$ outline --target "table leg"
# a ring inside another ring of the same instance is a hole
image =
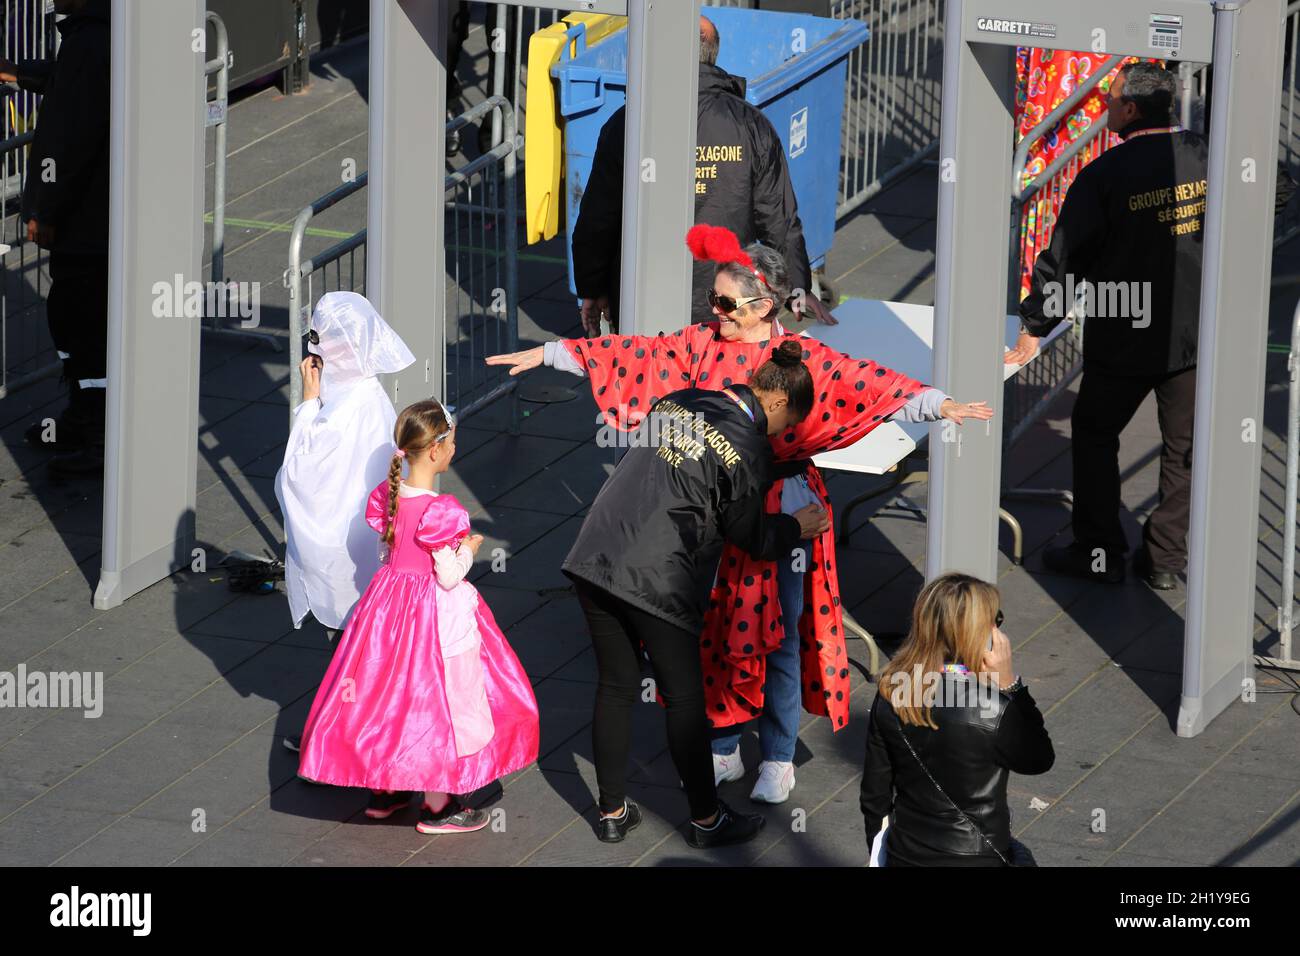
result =
[[[869,662],[868,669],[873,680],[880,673],[880,654],[879,649],[872,636],[867,630],[857,623],[847,610],[842,610],[842,622],[847,632],[853,633],[866,642],[869,653]]]

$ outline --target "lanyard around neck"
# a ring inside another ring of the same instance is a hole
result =
[[[736,393],[731,388],[725,388],[720,390],[738,405],[742,409],[752,422],[756,422],[754,413]]]
[[[1171,134],[1181,132],[1185,129],[1180,125],[1173,126],[1150,128],[1134,131],[1126,136],[1126,141],[1142,136],[1158,134]]]

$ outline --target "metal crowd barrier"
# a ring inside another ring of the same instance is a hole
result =
[[[939,134],[944,0],[831,0],[830,17],[837,19],[854,19],[867,24],[871,39],[848,56],[841,154],[840,185],[836,213],[837,219],[845,216],[937,153]],[[708,0],[711,6],[755,8],[755,0]]]
[[[514,110],[503,95],[489,98],[446,123],[449,134],[499,111],[500,140],[489,150],[444,178],[446,220],[445,245],[448,282],[445,300],[446,325],[443,400],[462,422],[502,396],[511,395],[510,428],[518,428],[517,380],[503,369],[486,366],[482,360],[489,354],[516,350],[518,341],[517,274],[516,155],[519,147]],[[346,289],[364,292],[366,237],[364,228],[311,258],[303,258],[303,243],[313,217],[365,188],[368,176],[364,174],[327,194],[299,212],[290,237],[289,265],[284,274],[290,301],[290,410],[301,402],[302,335],[317,299],[327,291]]]
[[[207,102],[205,126],[214,130],[214,147],[211,282],[218,285],[225,282],[224,264],[228,117],[229,111],[229,76],[235,60],[229,48],[227,29],[220,16],[210,11],[206,13],[206,22],[211,25],[216,39],[215,55],[205,63],[205,76],[216,76],[215,99]],[[279,352],[282,347],[280,339],[271,333],[247,331],[223,326],[220,313],[208,316],[208,323],[204,330],[211,333],[260,341]],[[227,306],[231,306],[231,293],[227,291],[225,298]],[[227,317],[235,313],[234,308],[224,310]]]
[[[841,184],[836,216],[841,219],[937,152],[939,138],[944,0],[836,0],[830,8],[833,18],[855,19],[868,24],[870,40],[849,54],[841,155]]]
[[[0,259],[3,263],[3,285],[0,289],[0,398],[58,372],[62,367],[49,336],[43,308],[48,278],[45,251],[26,239],[26,226],[20,214],[22,190],[26,177],[28,159],[26,146],[31,143],[40,96],[11,86],[0,99],[0,222]],[[3,31],[0,55],[11,61],[53,57],[59,42],[52,9],[42,0],[5,0],[0,7]]]
[[[1296,530],[1297,512],[1297,499],[1300,471],[1300,302],[1298,302],[1293,317],[1287,367],[1289,375],[1288,430],[1287,435],[1282,583],[1282,594],[1278,609],[1278,627],[1281,645],[1279,658],[1260,657],[1261,663],[1290,670],[1300,670],[1300,662],[1294,657],[1292,637],[1295,621]]]

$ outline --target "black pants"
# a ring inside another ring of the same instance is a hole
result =
[[[1128,549],[1120,521],[1121,496],[1118,457],[1120,434],[1152,389],[1156,394],[1162,445],[1159,485],[1159,502],[1143,528],[1144,546],[1150,558],[1152,570],[1178,573],[1185,569],[1189,514],[1196,368],[1154,376],[1124,378],[1085,368],[1072,419],[1073,475],[1073,532],[1076,541],[1089,548],[1103,547],[1110,555],[1122,556]]]
[[[666,705],[669,750],[688,797],[692,819],[706,819],[718,809],[704,694],[698,635],[662,620],[584,582],[574,582],[594,645],[599,674],[593,725],[593,746],[601,811],[616,813],[625,801],[624,785],[630,747],[632,707],[640,705],[642,644],[650,656],[658,690]]]
[[[108,254],[88,254],[51,251],[48,260],[51,282],[46,301],[47,318],[52,340],[57,350],[71,356],[65,360],[66,375],[74,384],[81,380],[105,379],[108,329]]]

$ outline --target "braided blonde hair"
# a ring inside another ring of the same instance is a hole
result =
[[[415,403],[404,409],[398,416],[394,431],[394,441],[400,454],[394,454],[390,464],[388,483],[387,521],[382,537],[385,543],[391,546],[394,540],[399,486],[401,479],[403,458],[408,455],[420,455],[450,434],[452,426],[442,405],[433,399]]]

